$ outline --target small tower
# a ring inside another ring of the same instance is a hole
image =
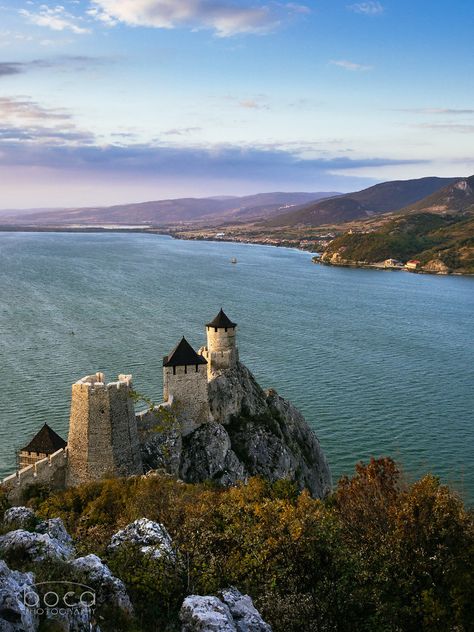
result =
[[[25,447],[20,449],[19,454],[19,468],[21,469],[37,462],[66,447],[66,443],[49,425],[45,423],[38,433],[34,437]]]
[[[202,424],[210,420],[210,413],[208,397],[207,366],[207,360],[197,353],[183,337],[170,354],[163,359],[163,398],[165,402],[175,405],[178,417],[182,423],[182,435],[188,434]]]
[[[237,324],[231,321],[221,308],[216,317],[210,322],[206,324],[207,338],[207,346],[200,350],[208,362],[208,376],[210,380],[214,377],[221,371],[235,367],[239,359],[238,352],[236,345],[236,330]]]
[[[141,474],[143,470],[134,407],[132,397],[131,375],[119,375],[117,382],[106,384],[104,373],[97,373],[81,379],[72,386],[72,394],[68,450],[68,486],[75,485],[109,476],[125,476]]]

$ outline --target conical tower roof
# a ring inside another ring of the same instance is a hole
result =
[[[35,436],[26,447],[22,448],[21,451],[30,452],[42,453],[47,455],[52,454],[58,450],[66,447],[67,444],[65,440],[60,437],[48,424],[44,424],[40,431]]]
[[[219,312],[215,318],[211,322],[206,324],[206,327],[218,328],[223,328],[227,329],[230,328],[234,328],[238,325],[231,321],[225,313],[221,307]]]
[[[163,366],[166,367],[181,366],[192,365],[207,364],[207,360],[197,353],[183,336],[181,340],[168,356],[165,356],[163,360]]]

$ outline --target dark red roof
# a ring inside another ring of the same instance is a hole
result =
[[[197,353],[183,336],[181,340],[168,356],[163,357],[163,367],[183,366],[207,364],[207,360]]]
[[[207,327],[218,328],[224,328],[226,329],[230,328],[234,328],[238,325],[232,322],[224,312],[222,308],[221,309],[215,318],[211,322],[206,324]]]
[[[42,453],[47,455],[52,454],[58,450],[66,447],[67,444],[65,440],[60,437],[53,429],[46,424],[44,425],[27,446],[21,449],[21,451],[30,452]]]

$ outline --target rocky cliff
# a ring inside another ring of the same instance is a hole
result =
[[[213,421],[202,425],[192,433],[182,437],[179,431],[179,424],[169,411],[162,409],[139,417],[143,461],[148,470],[163,470],[186,481],[192,483],[212,480],[221,485],[230,485],[253,476],[258,475],[272,482],[282,478],[294,481],[300,489],[307,488],[314,497],[325,497],[331,489],[330,470],[317,438],[299,411],[288,401],[282,398],[273,390],[263,391],[250,371],[239,362],[234,368],[222,372],[209,383],[209,398]]]

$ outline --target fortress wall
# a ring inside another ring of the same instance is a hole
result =
[[[169,402],[172,400],[179,419],[182,423],[182,435],[188,434],[205,422],[210,421],[210,413],[208,395],[207,365],[197,365],[197,372],[195,365],[185,367],[181,366],[175,367],[175,373],[172,367],[164,367],[164,399]]]
[[[124,476],[142,473],[141,459],[133,401],[131,395],[132,387],[131,376],[120,375],[117,381],[106,385],[104,374],[98,373],[91,376],[87,376],[72,386],[70,429],[68,444],[69,452],[68,485],[73,485],[110,476]]]
[[[30,485],[37,484],[43,484],[48,485],[54,489],[63,489],[65,486],[65,477],[67,462],[67,449],[63,448],[35,464],[22,469],[0,481],[0,485],[6,489],[9,500],[14,504],[22,501],[22,494]]]
[[[237,347],[236,346],[236,328],[229,328],[226,330],[221,328],[217,329],[210,327],[206,327],[207,335],[207,346],[210,351],[223,351]]]
[[[131,376],[120,375],[118,382],[112,383],[107,386],[109,401],[110,417],[112,421],[111,430],[112,457],[114,462],[114,473],[120,476],[125,476],[142,473],[142,466],[138,432],[133,401],[131,395]]]

